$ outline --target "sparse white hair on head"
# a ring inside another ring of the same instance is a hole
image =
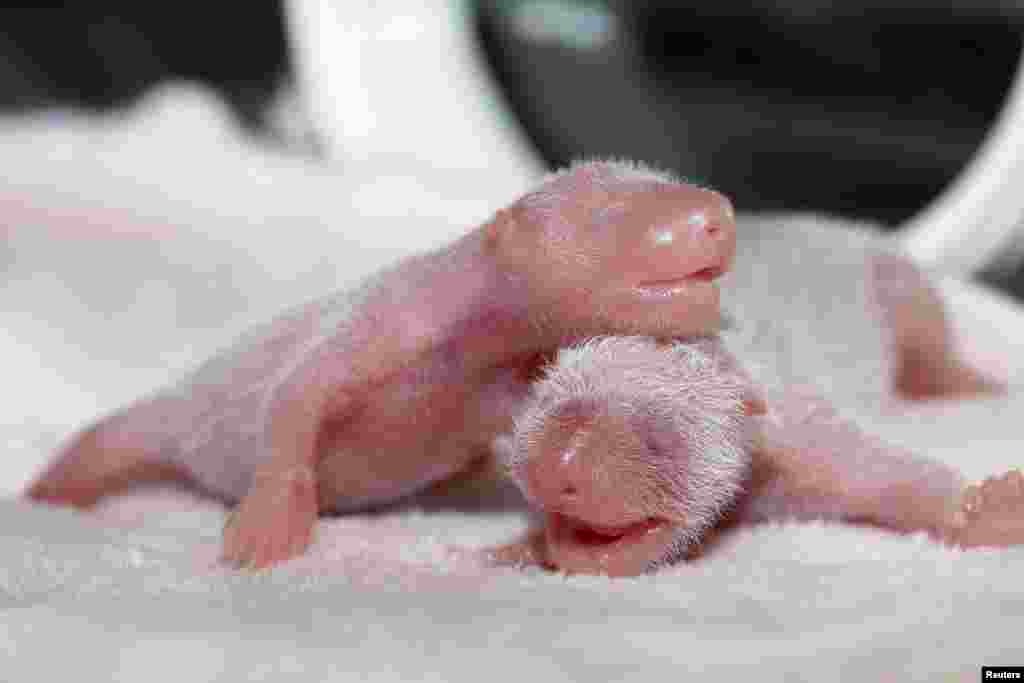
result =
[[[527,194],[519,200],[519,205],[527,209],[546,208],[554,208],[567,197],[586,189],[609,190],[623,183],[677,184],[681,182],[679,178],[670,172],[656,169],[642,162],[628,160],[606,159],[576,160],[568,166],[545,175],[539,183],[537,189]]]
[[[659,170],[639,160],[614,159],[582,159],[574,161],[570,165],[552,172],[543,177],[540,183],[542,187],[558,180],[569,176],[586,175],[594,178],[596,182],[623,181],[653,182],[670,184],[679,183],[680,179],[674,174],[668,171]]]
[[[598,337],[559,352],[558,357],[532,389],[531,397],[516,422],[512,447],[506,452],[506,465],[522,487],[526,485],[519,474],[549,422],[556,419],[567,407],[583,405],[596,414],[614,413],[626,418],[633,429],[654,431],[663,445],[668,444],[671,451],[636,470],[656,479],[656,488],[665,494],[656,503],[658,509],[644,511],[684,522],[679,540],[680,549],[699,539],[734,501],[749,470],[755,428],[744,407],[749,382],[728,362],[718,338],[704,337],[662,345],[649,337]]]

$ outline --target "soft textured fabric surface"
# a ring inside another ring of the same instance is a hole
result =
[[[0,225],[5,239],[0,251],[0,355],[4,378],[0,398],[0,539],[0,678],[7,680],[163,681],[322,680],[683,680],[686,673],[747,674],[759,680],[976,680],[982,664],[1024,664],[1024,548],[966,553],[938,546],[921,536],[902,537],[870,529],[813,524],[768,525],[723,535],[699,560],[647,577],[614,580],[481,567],[471,550],[514,538],[527,524],[515,490],[464,484],[379,513],[321,520],[310,555],[267,574],[228,572],[214,565],[224,508],[176,490],[145,490],[104,502],[93,516],[29,505],[14,496],[73,429],[169,380],[230,339],[251,320],[342,285],[405,252],[456,236],[520,190],[489,178],[418,169],[324,168],[263,150],[238,137],[215,103],[194,90],[164,92],[124,119],[88,121],[76,118],[0,122]],[[1021,464],[1023,399],[1010,398],[956,406],[926,406],[907,417],[877,417],[870,427],[896,442],[956,464],[975,479]],[[1022,364],[1005,353],[1007,328],[986,329],[980,308],[955,301],[970,352],[1001,373],[1016,376]]]

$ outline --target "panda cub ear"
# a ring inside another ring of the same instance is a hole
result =
[[[744,391],[743,402],[745,413],[751,417],[767,414],[767,404],[763,393],[760,388],[748,382]]]
[[[491,220],[485,227],[485,240],[488,246],[495,250],[498,247],[504,235],[510,231],[516,230],[517,216],[508,207],[497,211]]]

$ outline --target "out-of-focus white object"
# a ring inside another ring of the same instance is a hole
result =
[[[1020,255],[1021,225],[1024,215],[1024,61],[1022,61],[1000,116],[980,148],[952,185],[906,225],[896,236],[905,252],[922,265],[952,274],[969,275],[990,264],[1009,261]]]
[[[958,341],[958,347],[969,362],[993,377],[1007,382],[1016,387],[1024,387],[1024,358],[1019,352],[1019,340],[1024,339],[1024,313],[1019,304],[994,289],[953,276],[948,276],[938,281],[939,288],[946,302],[951,324]]]
[[[426,0],[416,3],[378,3],[371,0],[288,0],[287,7],[289,30],[303,97],[310,110],[312,121],[332,158],[362,162],[407,163],[464,170],[481,170],[506,181],[510,194],[526,188],[542,167],[505,109],[476,49],[466,0]],[[1024,191],[1018,187],[1024,174],[1024,68],[1019,69],[1002,114],[977,153],[950,188],[893,236],[903,251],[925,267],[964,277],[996,262],[1018,261],[1024,246],[1014,246],[1024,214]]]
[[[423,0],[413,3],[381,3],[370,0],[290,0],[286,3],[288,27],[300,87],[318,134],[323,138],[328,158],[371,165],[386,164],[482,172],[508,187],[510,196],[527,188],[544,169],[489,77],[476,45],[466,2],[454,0]]]

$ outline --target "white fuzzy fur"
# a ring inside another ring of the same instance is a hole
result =
[[[597,182],[606,179],[616,182],[621,181],[653,182],[660,183],[679,183],[678,177],[671,172],[655,168],[643,162],[625,159],[585,159],[575,161],[566,167],[547,174],[542,181],[540,185],[545,186],[567,177],[574,176],[579,172],[598,171],[594,177]]]
[[[520,199],[518,205],[529,210],[556,211],[566,197],[576,194],[582,186],[588,184],[596,189],[602,189],[612,186],[618,186],[625,182],[668,184],[680,183],[679,178],[669,172],[658,170],[640,162],[614,159],[602,160],[579,160],[566,167],[550,173],[543,178],[536,189]]]
[[[638,511],[682,522],[679,543],[687,547],[715,523],[740,491],[750,463],[753,430],[744,410],[746,382],[732,369],[720,352],[720,341],[708,337],[662,345],[647,337],[600,337],[560,351],[557,358],[533,388],[528,404],[517,420],[513,445],[506,455],[506,466],[529,495],[522,470],[549,422],[567,405],[581,401],[594,406],[595,413],[619,414],[640,430],[652,421],[680,436],[684,446],[664,460],[658,456],[625,471],[655,478],[657,490],[665,494],[657,501],[645,500]]]

